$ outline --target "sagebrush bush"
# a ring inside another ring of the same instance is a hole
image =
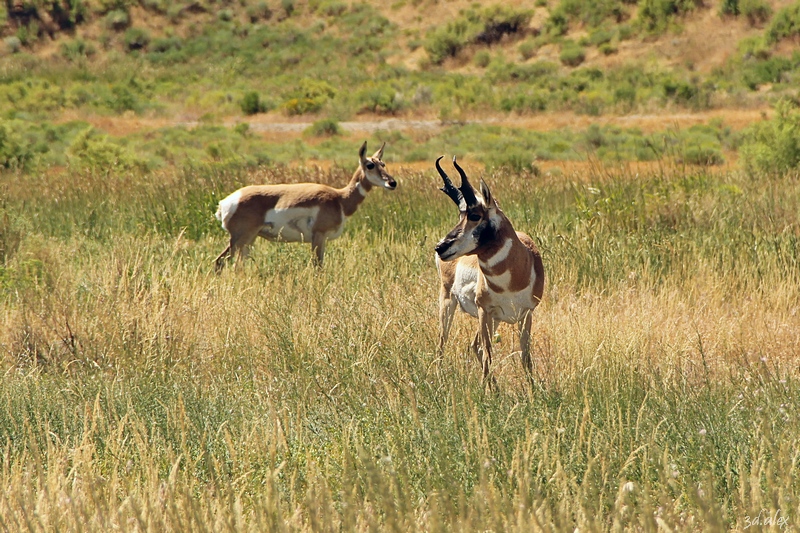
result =
[[[316,121],[308,128],[304,132],[305,135],[316,137],[327,137],[340,135],[344,132],[336,119],[323,119],[322,120]]]
[[[765,32],[765,37],[768,44],[774,44],[782,40],[800,36],[800,2],[796,2],[779,10],[772,19],[769,26]]]
[[[127,50],[131,51],[140,50],[148,46],[151,39],[149,32],[143,28],[134,27],[127,29],[124,35],[124,42]]]
[[[443,26],[439,26],[427,34],[424,47],[428,54],[430,60],[435,64],[441,64],[447,57],[454,57],[466,46],[470,44],[492,44],[499,41],[506,35],[523,34],[526,26],[532,15],[529,11],[498,5],[478,10],[470,9],[460,14],[458,18]]]
[[[577,44],[567,41],[562,48],[559,58],[562,63],[567,66],[575,67],[584,62],[586,56],[585,51],[582,47]]]
[[[793,101],[786,99],[782,99],[775,105],[774,116],[770,119],[750,125],[744,132],[740,152],[740,156],[743,167],[750,173],[760,172],[775,173],[782,173],[797,169],[800,165],[800,107]]]
[[[252,115],[264,112],[266,108],[262,101],[258,92],[254,91],[248,91],[242,98],[240,102],[240,108],[245,115]]]

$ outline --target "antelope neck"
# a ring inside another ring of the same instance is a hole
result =
[[[350,216],[356,211],[358,207],[372,187],[371,183],[367,180],[360,168],[357,169],[348,185],[342,191],[342,205],[345,216]]]

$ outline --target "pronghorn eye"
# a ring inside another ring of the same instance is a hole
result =
[[[366,165],[367,169],[371,170],[375,168],[375,164],[371,162],[367,162]]]
[[[475,213],[470,213],[472,214],[468,214],[468,220],[474,222],[480,221],[482,217],[479,214]]]

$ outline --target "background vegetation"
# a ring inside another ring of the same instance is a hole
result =
[[[0,259],[0,528],[15,531],[185,531],[720,530],[797,524],[800,435],[797,348],[800,343],[800,113],[797,102],[797,3],[748,0],[713,2],[524,2],[515,8],[454,2],[214,1],[37,0],[0,5]],[[545,298],[534,319],[535,384],[527,383],[519,361],[514,328],[501,326],[495,352],[496,392],[487,392],[467,348],[476,323],[460,316],[444,355],[436,356],[438,287],[432,248],[456,220],[430,164],[438,155],[455,153],[472,177],[482,175],[517,228],[535,237],[547,269]],[[247,263],[215,276],[211,263],[226,242],[213,214],[218,200],[244,184],[313,181],[342,186],[352,173],[358,146],[367,137],[371,148],[386,140],[385,160],[401,186],[394,192],[374,191],[328,250],[324,270],[312,267],[309,246],[259,243]],[[721,24],[730,29],[734,44],[716,64],[670,51]],[[757,119],[744,125],[736,113],[755,108]],[[547,126],[566,116],[568,127]]]

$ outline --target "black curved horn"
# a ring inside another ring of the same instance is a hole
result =
[[[461,185],[459,189],[465,200],[467,207],[471,207],[477,205],[478,203],[474,190],[471,184],[470,184],[464,171],[458,164],[455,155],[453,158],[453,164],[461,177]]]
[[[447,194],[452,199],[456,205],[460,206],[463,199],[462,193],[455,187],[440,165],[440,160],[445,156],[440,156],[435,163],[436,168],[443,179],[444,185],[440,190]]]

